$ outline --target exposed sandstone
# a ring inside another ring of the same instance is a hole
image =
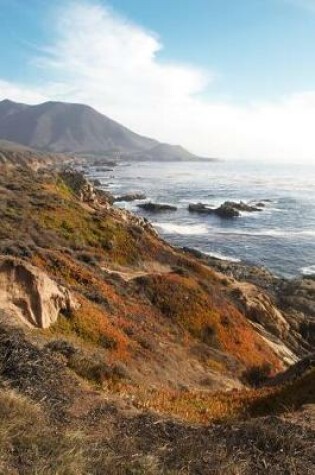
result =
[[[23,260],[9,257],[0,257],[0,308],[19,318],[30,327],[47,328],[56,321],[61,310],[69,311],[75,307],[76,303],[68,291],[60,286],[51,279],[43,272]]]
[[[290,327],[290,326],[280,311],[272,302],[269,296],[254,285],[246,283],[235,282],[232,287],[233,289],[233,294],[235,295],[245,314],[248,318],[260,324],[274,335],[283,339],[287,337]]]

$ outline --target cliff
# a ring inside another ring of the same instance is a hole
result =
[[[283,371],[314,351],[313,322],[314,281],[309,280],[293,283],[278,281],[271,276],[233,264],[222,264],[170,246],[160,238],[148,222],[114,206],[110,195],[93,187],[83,176],[70,170],[61,172],[40,168],[9,166],[1,165],[0,182],[0,327],[1,404],[3,413],[3,465],[5,473],[46,473],[209,473],[210,466],[218,473],[283,473],[295,467],[298,473],[310,473],[314,468],[313,452],[307,447],[314,436],[311,405],[300,412],[302,405],[315,403],[313,359],[292,377]],[[287,431],[292,441],[280,435]]]

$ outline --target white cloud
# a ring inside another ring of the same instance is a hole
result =
[[[18,102],[23,102],[33,104],[47,100],[47,96],[44,95],[40,92],[24,86],[22,85],[14,84],[0,79],[0,100],[9,98]]]
[[[51,79],[38,91],[30,91],[0,82],[0,96],[6,95],[14,99],[34,102],[47,98],[88,103],[102,112],[141,133],[172,143],[180,143],[196,153],[207,156],[231,157],[315,161],[315,142],[313,128],[315,121],[315,90],[281,98],[276,102],[241,105],[206,100],[202,96],[215,78],[214,74],[192,66],[164,63],[158,58],[162,46],[156,35],[141,28],[116,15],[109,9],[95,3],[85,2],[71,2],[59,9],[57,17],[54,43],[44,50],[42,56],[36,59],[36,67]]]

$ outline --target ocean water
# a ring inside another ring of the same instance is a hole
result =
[[[149,200],[155,202],[173,204],[178,207],[178,211],[152,214],[137,208],[137,202],[118,204],[149,219],[161,235],[171,243],[181,246],[189,246],[223,259],[240,260],[253,264],[264,266],[280,276],[293,277],[298,275],[315,273],[315,165],[293,165],[222,161],[223,162],[197,162],[167,163],[145,162],[136,164],[124,163],[107,172],[94,167],[89,170],[90,177],[99,179],[104,187],[116,195],[132,192],[144,192]],[[227,200],[253,202],[267,200],[263,212],[243,213],[241,217],[232,219],[224,219],[211,215],[200,215],[188,212],[187,208],[189,203],[201,202],[217,206]]]

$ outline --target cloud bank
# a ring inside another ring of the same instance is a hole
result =
[[[238,105],[231,102],[218,102],[207,100],[204,93],[210,90],[213,81],[219,80],[213,72],[200,69],[195,66],[161,62],[159,55],[163,45],[155,34],[144,29],[115,14],[111,9],[96,3],[75,1],[59,7],[52,22],[54,41],[43,49],[39,57],[33,59],[33,64],[37,69],[42,84],[33,89],[0,80],[0,98],[9,97],[16,100],[34,103],[48,99],[87,103],[107,115],[140,133],[171,143],[179,143],[199,155],[213,157],[315,162],[315,139],[313,130],[315,121],[315,91],[303,91],[272,102],[252,103]]]

